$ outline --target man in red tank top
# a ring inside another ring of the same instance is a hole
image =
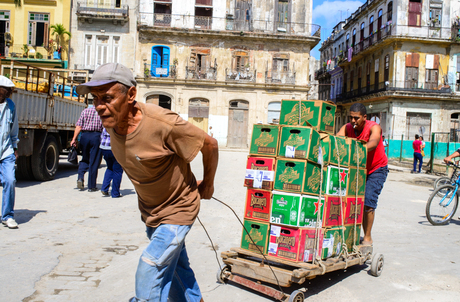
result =
[[[346,136],[362,140],[367,142],[367,176],[365,192],[365,211],[363,217],[363,222],[364,238],[361,245],[373,245],[371,232],[375,215],[375,210],[377,206],[378,198],[382,190],[388,174],[388,161],[382,139],[382,130],[379,124],[372,121],[367,120],[366,107],[359,103],[354,103],[350,109],[350,122],[343,126],[337,134],[339,136]]]

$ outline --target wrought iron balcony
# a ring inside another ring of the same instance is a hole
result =
[[[155,68],[154,72],[152,72],[150,64],[145,63],[144,66],[144,78],[160,79],[169,78],[176,79],[177,77],[177,65],[169,65],[169,70],[166,68]]]
[[[315,24],[288,22],[279,22],[275,20],[234,20],[232,15],[228,15],[228,18],[172,14],[166,14],[147,12],[139,12],[138,25],[145,27],[164,27],[220,31],[232,31],[254,33],[267,33],[279,35],[292,35],[299,36],[320,38],[320,26]]]
[[[256,82],[256,70],[251,70],[248,68],[244,68],[240,70],[229,70],[227,67],[226,72],[226,81],[245,82]]]
[[[186,67],[186,74],[185,79],[207,80],[217,80],[217,69],[216,67],[212,67],[200,69],[196,69],[195,67],[187,66]]]
[[[266,70],[265,79],[265,83],[270,84],[282,84],[295,85],[295,79],[296,73],[294,72],[281,72],[272,70],[271,72],[267,71]]]
[[[88,19],[90,23],[92,19],[105,19],[125,21],[129,20],[129,5],[124,5],[117,7],[112,4],[102,4],[95,2],[87,3],[90,1],[83,1],[77,3],[77,10],[76,15],[80,18]]]

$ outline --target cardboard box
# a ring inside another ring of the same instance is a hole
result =
[[[321,153],[323,161],[323,165],[329,165],[330,161],[329,159],[330,155],[330,150],[331,146],[330,145],[330,138],[329,134],[325,133],[319,133],[320,135]],[[320,163],[319,160],[318,163]]]
[[[296,228],[284,226],[271,225],[269,242],[268,255],[296,262],[305,262],[312,261],[314,255],[319,253],[314,251],[321,251],[323,238],[321,229],[316,232],[316,229],[312,228]],[[315,237],[317,234],[319,238],[318,243],[319,247],[315,248],[316,243]]]
[[[294,100],[282,100],[280,116],[280,124],[283,125],[311,126],[318,131],[324,131],[330,133],[334,132],[335,119],[336,105],[331,102],[327,102],[319,100],[306,100],[302,101]]]
[[[341,251],[342,247],[342,243],[343,233],[342,227],[336,227],[332,228],[324,229],[324,236],[321,255],[322,259],[324,259],[337,256]]]
[[[324,214],[323,227],[328,227],[341,226],[343,222],[342,219],[343,215],[345,215],[345,207],[344,209],[345,201],[345,197],[335,196],[325,196],[325,207]]]
[[[327,168],[326,185],[325,194],[328,195],[345,196],[347,192],[348,174],[348,168],[340,168],[340,169],[336,166],[329,165]]]
[[[298,193],[302,193],[302,187],[304,182],[305,168],[306,160],[301,160],[289,159],[278,157],[277,159],[276,168],[274,188],[276,190]]]
[[[358,224],[362,224],[363,219],[364,205],[364,196],[358,196],[357,198],[354,196],[346,196],[345,200],[344,209],[344,225],[354,225],[356,220],[357,225]]]
[[[349,165],[351,167],[357,167],[359,166],[361,168],[366,169],[367,157],[367,144],[365,141],[357,140],[353,139],[350,146],[350,155],[351,153]],[[358,156],[359,158],[359,165],[358,162]]]
[[[278,155],[282,157],[295,158],[306,159],[310,160],[314,162],[318,162],[319,149],[320,145],[320,136],[318,132],[311,127],[293,126],[282,126],[281,129],[280,141],[280,145]]]
[[[351,138],[342,137],[330,135],[330,148],[329,163],[332,164],[337,165],[339,164],[339,160],[337,156],[337,147],[339,151],[340,161],[340,166],[347,167],[349,166],[350,156],[350,148],[352,140]]]
[[[299,223],[299,214],[301,199],[301,195],[299,194],[289,193],[276,191],[272,191],[272,199],[270,215],[270,223],[282,224],[296,227]]]
[[[259,157],[249,156],[247,162],[245,178],[244,187],[250,187],[260,189],[269,190],[273,190],[274,174],[274,170],[276,162],[276,158],[264,157]]]
[[[241,248],[254,252],[259,253],[262,251],[263,255],[267,253],[268,242],[269,236],[269,223],[258,221],[244,219],[244,225],[245,229],[243,229],[242,233]]]
[[[318,227],[321,228],[323,223],[324,205],[325,200],[323,196],[320,201],[319,196],[306,195],[302,195],[300,210],[299,227],[309,227],[314,228]]]
[[[306,164],[305,170],[304,183],[302,193],[310,195],[319,195],[321,187],[323,193],[324,195],[327,181],[327,167],[323,167],[323,182],[324,183],[320,184],[321,180],[321,174],[320,176],[321,167],[320,165],[307,161]]]
[[[254,124],[253,129],[251,143],[249,152],[251,155],[268,156],[276,156],[277,154],[279,139],[279,125],[268,125]]]
[[[271,195],[272,195],[271,191],[262,190],[258,189],[248,189],[247,192],[244,218],[249,219],[268,222],[270,221]]]
[[[353,246],[355,245],[359,245],[360,240],[361,226],[360,224],[356,224],[356,229],[354,225],[348,226],[345,227],[345,244],[346,242],[348,252],[352,252],[353,250]],[[354,234],[353,236],[353,232],[354,230]]]
[[[356,168],[349,168],[349,172],[348,174],[349,176],[347,190],[347,195],[355,196],[356,195],[363,196],[365,195],[365,191],[367,175],[367,170],[365,169],[361,169],[357,170]],[[356,193],[356,186],[358,183],[358,193]]]

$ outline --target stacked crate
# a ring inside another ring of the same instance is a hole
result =
[[[243,229],[242,248],[287,260],[298,262],[310,262],[317,257],[326,258],[335,256],[341,251],[342,243],[347,243],[348,251],[352,251],[353,241],[358,245],[364,202],[364,192],[366,156],[367,152],[365,143],[348,138],[336,137],[332,134],[334,127],[336,106],[328,102],[311,100],[307,101],[283,100],[281,108],[280,125],[254,125],[244,185],[248,187],[245,211],[245,227],[251,237]],[[358,175],[358,193],[356,193],[356,175]]]

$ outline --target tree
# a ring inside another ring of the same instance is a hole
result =
[[[52,30],[52,35],[56,35],[56,39],[55,39],[58,50],[61,46],[62,48],[62,52],[67,51],[68,45],[65,35],[69,37],[67,38],[71,38],[71,34],[70,32],[66,30],[65,26],[62,24],[54,24],[56,25],[51,25],[50,27],[53,31]]]

